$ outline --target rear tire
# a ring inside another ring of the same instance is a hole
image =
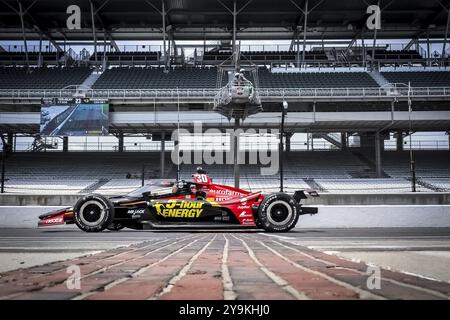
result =
[[[92,194],[84,197],[77,201],[74,207],[75,224],[82,230],[86,232],[99,232],[110,226],[114,217],[114,207],[107,197],[97,194]]]
[[[294,228],[298,221],[299,217],[299,204],[290,196],[284,193],[275,193],[266,197],[259,206],[258,213],[258,222],[267,232],[286,232]]]

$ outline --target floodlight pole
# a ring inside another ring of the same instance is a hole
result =
[[[0,193],[4,193],[5,175],[5,171],[6,153],[6,149],[7,145],[6,144],[6,140],[3,135],[4,134],[1,134],[1,138],[3,146],[2,151],[1,170],[1,188]]]
[[[408,83],[408,104],[409,124],[409,139],[410,159],[411,181],[412,192],[416,192],[416,178],[415,163],[414,156],[412,148],[412,111],[411,90],[411,85],[409,81]]]
[[[4,193],[5,175],[5,157],[6,159],[5,145],[3,145],[2,157],[1,170],[1,193]]]
[[[233,138],[232,136],[233,141],[234,155],[234,186],[235,188],[239,188],[240,184],[240,177],[239,156],[239,135],[238,128],[239,130],[240,121],[239,117],[236,117],[234,122],[234,129]]]
[[[160,140],[161,148],[160,160],[161,174],[161,178],[164,179],[165,177],[165,132],[162,132],[161,137],[161,142]]]
[[[163,42],[164,60],[164,70],[166,70],[167,64],[167,60],[166,41],[166,17],[165,4],[164,0],[162,0],[162,12],[161,10],[162,20],[163,38]]]
[[[29,59],[27,43],[26,35],[25,31],[24,20],[24,14],[21,2],[20,1],[18,2],[19,8],[19,13],[21,21],[22,34],[23,38],[25,53],[25,55],[27,68],[28,70],[30,66],[29,63]]]
[[[233,14],[233,43],[232,48],[234,56],[234,64],[236,69],[237,69],[238,57],[236,42],[236,31],[237,19],[236,0],[234,0],[233,5],[233,11],[232,16]]]
[[[92,1],[90,1],[91,16],[92,28],[93,37],[94,43],[94,57],[95,65],[97,65],[97,38],[95,28],[95,21],[94,14],[95,16],[94,10],[94,6]]]
[[[178,144],[173,146],[176,147],[178,147],[177,152],[177,181],[181,180],[180,179],[180,134],[180,101],[179,90],[177,86],[177,90],[177,134],[177,141],[175,141],[173,142]]]
[[[285,134],[284,129],[285,116],[287,111],[288,105],[288,103],[284,100],[282,104],[281,115],[280,131],[279,148],[279,163],[280,183],[280,192],[284,192],[284,173],[283,168],[284,150],[283,139]]]
[[[303,43],[302,62],[302,68],[305,64],[305,62],[306,54],[305,56],[306,46],[307,28],[308,10],[308,0],[305,1],[304,17],[304,21],[303,36]]]
[[[362,57],[363,67],[366,68],[367,68],[366,61],[366,48],[365,43],[364,26],[361,31],[361,37],[362,53]]]
[[[377,42],[377,29],[375,26],[374,33],[373,45],[372,52],[372,67],[371,65],[372,71],[374,70],[375,60],[376,40]],[[380,0],[379,0],[377,4],[378,6],[379,8],[380,6]]]
[[[443,45],[442,54],[441,58],[445,58],[446,50],[446,46],[448,38],[448,34],[450,21],[450,5],[449,8],[447,10],[448,13],[447,18],[445,33]]]
[[[42,67],[43,66],[42,55],[42,32],[40,32],[39,35],[39,45],[38,62],[38,67]]]

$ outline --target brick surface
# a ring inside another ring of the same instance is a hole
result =
[[[140,267],[144,268],[150,267],[136,276],[104,291],[95,293],[85,298],[89,300],[108,299],[148,299],[157,295],[174,275],[178,273],[187,262],[205,243],[204,241],[199,241],[177,253],[166,260],[161,261],[166,256],[186,246],[187,242],[170,247],[166,250],[163,250],[153,253],[157,255],[150,260],[145,260],[145,264]]]
[[[211,243],[207,250],[194,262],[191,268],[183,278],[176,283],[171,291],[160,298],[163,299],[168,299],[183,300],[192,299],[197,300],[212,299],[216,300],[223,299],[223,288],[221,274],[222,249],[224,242],[224,238],[220,237]]]
[[[415,281],[420,282],[422,286],[417,286],[428,289],[439,288],[438,292],[443,292],[445,288],[450,288],[450,285],[443,282],[433,281],[382,269],[381,276],[381,289],[371,289],[367,288],[367,284],[368,274],[366,274],[367,268],[367,264],[354,262],[303,247],[290,244],[288,245],[301,253],[289,249],[284,246],[279,245],[277,241],[272,241],[271,245],[288,257],[295,261],[299,264],[306,267],[349,285],[388,299],[443,299],[437,294],[429,292],[403,285],[402,284],[410,284]],[[308,259],[302,253],[309,255],[322,261],[318,261],[317,265],[311,265],[304,262]],[[395,279],[395,274],[400,283],[395,283],[388,280]],[[407,276],[410,283],[400,280]],[[431,282],[426,285],[426,281]]]
[[[2,273],[0,279],[0,298],[13,299],[78,299],[82,298],[91,300],[104,299],[224,299],[226,290],[227,295],[239,299],[296,299],[288,287],[309,299],[353,299],[366,298],[407,299],[450,299],[450,284],[393,271],[381,269],[381,289],[371,289],[367,287],[367,265],[362,262],[354,262],[298,245],[252,233],[200,233],[176,238],[168,234],[165,239],[154,242],[143,242],[130,246],[109,250],[93,255]],[[73,290],[67,288],[66,281],[69,275],[66,271],[67,267],[76,264],[81,268],[81,288]],[[232,285],[224,289],[223,256],[227,242],[228,258],[225,265],[231,277]],[[255,256],[251,256],[241,240],[247,245]],[[181,274],[181,269],[187,272]],[[168,282],[175,279],[173,283]]]
[[[235,291],[238,299],[282,300],[295,299],[292,295],[288,293],[270,279],[265,273],[261,271],[258,265],[252,260],[240,241],[237,240],[230,237],[229,265],[231,277],[233,281]]]
[[[288,262],[279,257],[257,242],[247,239],[247,243],[252,247],[258,259],[262,263],[273,272],[279,275],[297,290],[305,294],[308,298],[315,299],[356,299],[360,297],[355,291],[336,284],[324,278],[306,271],[297,268]],[[323,264],[310,259],[302,259],[302,265],[306,267],[315,267]]]

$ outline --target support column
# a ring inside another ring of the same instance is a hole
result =
[[[43,66],[42,55],[42,31],[39,35],[39,45],[38,62],[38,67],[42,67]]]
[[[103,28],[103,50],[102,65],[102,69],[105,70],[106,70],[106,49],[107,45],[106,34],[106,30],[107,29]]]
[[[11,151],[11,148],[13,144],[13,132],[12,134],[11,132],[7,134],[7,142],[8,144],[10,149],[8,150]]]
[[[285,113],[283,106],[282,106],[280,130],[279,143],[279,163],[280,183],[280,192],[284,192],[284,172],[283,168],[284,156],[284,149],[283,140],[286,136],[284,131]]]
[[[348,146],[348,136],[347,132],[342,132],[341,135],[341,149],[342,151],[347,150]]]
[[[381,145],[382,147],[381,141],[380,134],[381,133],[377,132],[375,134],[375,158],[376,172],[376,176],[379,178],[383,177],[382,176],[381,154]]]
[[[69,137],[65,136],[64,138],[63,136],[63,152],[68,152]]]
[[[404,144],[403,133],[402,131],[398,131],[396,134],[396,147],[397,151],[403,151],[404,149]]]
[[[6,147],[5,140],[2,140],[3,144],[2,152],[1,157],[1,165],[0,182],[1,186],[0,189],[0,193],[4,193],[5,182],[5,178],[6,156]]]
[[[300,32],[297,32],[296,37],[296,60],[297,66],[300,70],[300,64],[301,66],[300,59]]]
[[[25,31],[24,20],[23,16],[24,16],[22,5],[20,1],[18,2],[19,6],[19,13],[21,21],[22,34],[23,38],[25,52],[26,64],[28,69],[30,67],[29,62],[28,50],[27,43],[26,35]]]
[[[11,137],[8,133],[6,139],[2,133],[0,136],[3,146],[1,152],[1,167],[0,180],[1,188],[0,192],[4,194],[5,181],[6,161],[6,157],[8,152],[10,152],[11,148]]]
[[[361,31],[361,37],[362,53],[362,57],[363,67],[365,68],[367,67],[366,62],[366,48],[365,43],[364,26]]]
[[[161,178],[164,179],[165,177],[165,134],[163,131],[161,134],[161,139],[160,162],[161,174]]]
[[[430,36],[430,31],[428,27],[427,32],[427,60],[428,58],[427,66],[431,66],[431,60],[430,62],[431,57],[431,53]]]
[[[311,150],[310,149],[310,135],[307,131],[306,135],[307,143],[306,141],[307,151]]]
[[[449,8],[447,10],[448,13],[447,18],[445,33],[443,45],[442,54],[442,58],[444,58],[446,53],[446,46],[448,38],[448,34],[450,21],[450,5]]]
[[[11,150],[12,152],[16,152],[17,148],[17,134],[14,134],[13,137],[13,145],[11,147],[12,149]]]
[[[448,137],[449,151],[450,149],[450,130],[449,132],[447,132]]]
[[[375,70],[375,56],[377,36],[377,28],[375,28],[374,31],[373,47],[372,50],[372,60],[371,69],[374,70]],[[380,6],[380,2],[379,0],[377,4],[379,8]]]
[[[97,65],[97,60],[98,62],[97,55],[97,38],[95,29],[94,6],[91,0],[90,3],[91,13],[92,29],[94,45],[94,57],[95,65]]]
[[[166,70],[167,66],[167,59],[166,40],[166,16],[165,5],[164,0],[162,0],[162,12],[161,10],[162,18],[162,24],[163,38],[163,42],[164,60],[164,70]]]
[[[302,62],[302,68],[305,64],[305,62],[306,52],[305,54],[306,49],[306,45],[307,27],[308,9],[308,0],[306,0],[305,4],[304,15],[304,19],[303,38],[303,43]]]
[[[234,130],[234,134],[232,135],[233,145],[229,147],[234,147],[234,186],[235,188],[239,188],[240,182],[240,177],[239,156],[239,131],[238,133],[239,125],[239,118],[235,118]]]
[[[124,136],[122,132],[120,134],[119,132],[118,139],[118,152],[123,152],[124,150]]]
[[[285,144],[286,144],[285,146],[286,152],[290,152],[291,150],[291,138],[293,134],[291,133],[286,133]]]
[[[237,67],[237,63],[239,60],[238,53],[237,55],[236,49],[237,51],[236,40],[236,33],[237,15],[236,4],[236,0],[234,0],[233,5],[233,46],[232,44],[234,59],[234,63],[235,67]]]

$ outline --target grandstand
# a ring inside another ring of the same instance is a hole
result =
[[[8,167],[6,188],[9,193],[53,194],[82,194],[90,192],[117,193],[130,191],[140,186],[143,172],[145,181],[161,177],[159,152],[135,152],[131,154],[104,152],[100,153],[90,152],[62,153],[21,153],[13,154],[8,160]],[[373,168],[351,151],[292,151],[286,156],[285,184],[288,189],[318,189],[323,192],[337,193],[386,192],[408,192],[411,188],[408,151],[384,152],[382,156],[383,169],[386,173],[385,178],[369,178],[376,176]],[[418,182],[417,188],[419,192],[448,191],[450,180],[450,159],[448,151],[416,151],[416,166]],[[261,176],[260,171],[261,165],[247,165],[241,165],[242,186],[251,190],[260,190],[273,191],[279,187],[278,175],[273,176]],[[233,165],[203,165],[216,183],[233,184]],[[165,154],[164,177],[174,180],[177,168],[170,160],[170,154]],[[184,164],[181,168],[181,178],[189,179],[197,166]]]
[[[68,86],[74,86],[79,85],[90,75],[91,71],[89,68],[79,68],[75,67],[71,68],[40,68],[26,69],[24,68],[0,67],[0,89],[62,89]]]
[[[175,68],[166,74],[163,68],[143,68],[135,67],[133,68],[112,68],[105,71],[93,85],[93,89],[150,89],[183,88],[215,88],[216,84],[217,72],[216,68]]]
[[[414,72],[390,71],[392,72],[382,72],[382,75],[391,83],[411,83],[411,86],[416,87],[450,87],[450,72],[441,71],[437,71],[429,72],[430,71]]]
[[[83,11],[82,28],[76,31],[66,30],[66,9],[70,1],[23,1],[23,6],[29,6],[23,27],[12,5],[0,3],[0,11],[6,13],[0,23],[2,39],[0,43],[0,132],[6,147],[1,159],[5,162],[6,193],[53,193],[82,194],[90,192],[115,193],[125,192],[141,185],[141,179],[175,178],[178,170],[171,160],[169,136],[179,123],[183,128],[192,130],[195,121],[202,120],[205,128],[215,128],[223,132],[232,126],[229,120],[211,111],[217,90],[226,84],[234,52],[247,78],[254,82],[262,102],[263,112],[248,118],[241,124],[244,129],[279,129],[282,101],[290,103],[286,120],[286,151],[284,155],[284,184],[289,190],[311,188],[330,193],[374,192],[379,193],[411,191],[411,163],[409,138],[421,132],[450,132],[450,63],[446,36],[448,32],[447,16],[438,2],[394,1],[383,9],[383,27],[376,33],[365,28],[366,6],[362,1],[347,1],[345,17],[336,1],[310,1],[311,12],[301,10],[289,0],[252,2],[238,10],[234,25],[229,11],[234,1],[167,1],[167,15],[161,15],[161,1],[129,1],[126,8],[112,0],[94,12]],[[76,148],[83,138],[54,137],[61,147],[38,140],[41,103],[74,98],[106,99],[110,106],[109,138],[117,142],[105,149],[91,150]],[[417,192],[450,191],[450,155],[448,139],[436,147],[414,150]],[[241,165],[241,187],[254,190],[276,191],[279,185],[278,175],[260,176],[260,165],[245,164]],[[233,165],[203,165],[217,182],[233,184]],[[181,165],[181,177],[188,179],[198,165]],[[138,147],[138,137],[153,142],[152,149]],[[390,151],[383,145],[393,135],[396,149]],[[51,3],[52,15],[46,13]],[[413,109],[408,113],[408,101]],[[130,147],[124,147],[125,138]]]

